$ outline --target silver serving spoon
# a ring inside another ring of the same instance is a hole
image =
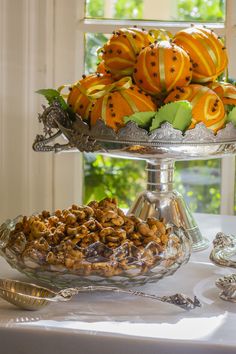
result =
[[[8,279],[0,279],[0,297],[16,306],[26,310],[38,310],[51,303],[51,302],[66,301],[70,300],[74,294],[76,295],[82,292],[105,291],[128,294],[134,296],[139,296],[172,304],[187,310],[191,310],[202,305],[195,295],[193,300],[183,294],[176,294],[168,296],[162,296],[162,297],[137,291],[127,290],[110,286],[85,286],[73,288],[67,288],[58,292],[30,283]]]

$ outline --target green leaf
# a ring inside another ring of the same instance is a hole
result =
[[[49,104],[52,104],[53,101],[56,100],[60,103],[62,109],[66,110],[70,107],[68,105],[58,91],[54,89],[39,89],[41,90],[37,90],[36,93],[43,95],[47,100]]]
[[[223,106],[225,107],[225,112],[228,114],[232,111],[235,106],[235,105],[230,104],[232,105],[230,105],[228,104]]]
[[[228,114],[227,118],[227,122],[232,122],[236,128],[236,106],[234,106],[234,107]]]
[[[171,123],[173,126],[173,128],[183,131],[191,124],[192,116],[192,106],[190,102],[183,100],[184,101],[179,101],[173,102],[166,104],[159,109],[155,115],[150,130],[151,131],[160,127],[162,123],[167,122]]]
[[[151,121],[155,115],[156,112],[150,111],[146,112],[137,112],[133,114],[130,116],[125,116],[124,118],[124,122],[126,123],[130,121],[134,121],[138,126],[144,128],[148,128],[150,125]]]

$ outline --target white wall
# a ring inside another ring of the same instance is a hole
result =
[[[66,207],[70,204],[81,200],[81,153],[60,154],[56,156],[49,153],[37,153],[32,151],[32,144],[35,137],[42,129],[37,120],[37,114],[41,109],[41,104],[46,102],[34,93],[36,89],[47,87],[56,87],[63,83],[72,82],[78,79],[76,69],[76,0],[0,0],[0,222],[20,214],[29,214],[46,208],[50,209]]]

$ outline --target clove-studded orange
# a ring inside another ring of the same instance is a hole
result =
[[[154,39],[148,32],[143,29],[133,27],[131,28],[122,28],[114,32],[112,36],[100,51],[101,53],[100,55],[104,62],[105,68],[107,70],[117,79],[132,74],[136,58],[142,48],[147,46],[152,43]]]
[[[196,27],[194,26],[177,32],[174,38],[173,42],[180,46],[187,51],[190,56],[193,63],[193,74],[192,81],[198,83],[204,83],[214,81],[220,74],[224,72],[228,62],[227,55],[224,45],[221,40],[212,30],[202,27]]]
[[[125,77],[120,80],[108,86],[104,92],[103,97],[98,98],[93,107],[91,113],[91,125],[94,125],[100,117],[106,124],[106,125],[112,128],[116,131],[120,128],[125,125],[124,120],[124,116],[129,116],[136,112],[156,111],[156,106],[151,97],[137,86],[133,85],[130,77]]]
[[[110,71],[105,68],[104,60],[103,62],[102,60],[97,66],[96,72],[104,75],[110,75],[111,77]]]
[[[103,75],[99,73],[95,73],[85,76],[79,81],[70,87],[70,92],[68,96],[67,101],[70,106],[74,112],[78,113],[83,119],[88,120],[92,105],[94,104],[94,99],[90,95],[91,92],[95,93],[99,90],[103,89],[107,85],[112,83],[115,81],[111,77],[107,75]]]
[[[216,132],[224,126],[226,120],[226,116],[223,103],[217,94],[209,88],[205,86],[197,84],[191,84],[186,87],[179,87],[170,93],[166,98],[164,102],[167,103],[181,100],[185,100],[189,101],[192,105],[192,123],[188,129],[194,128],[197,123],[202,122],[210,129]]]
[[[233,85],[229,83],[223,82],[213,82],[207,85],[207,86],[215,92],[221,98],[222,102],[226,105],[236,105],[236,86]]]
[[[152,95],[160,96],[169,92],[177,86],[185,86],[190,83],[192,76],[192,65],[190,61],[190,58],[184,50],[178,46],[168,41],[158,41],[148,46],[141,51],[134,67],[133,77],[136,84],[148,93]]]

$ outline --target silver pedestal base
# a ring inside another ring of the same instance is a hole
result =
[[[209,243],[207,239],[203,238],[194,218],[191,212],[185,202],[181,194],[174,190],[173,189],[174,161],[170,161],[152,162],[154,161],[148,163],[147,167],[148,175],[148,190],[141,193],[129,211],[131,213],[144,220],[145,220],[149,217],[155,217],[159,219],[163,219],[167,222],[174,224],[178,227],[183,227],[192,241],[192,247],[193,251],[199,251],[208,247]]]

